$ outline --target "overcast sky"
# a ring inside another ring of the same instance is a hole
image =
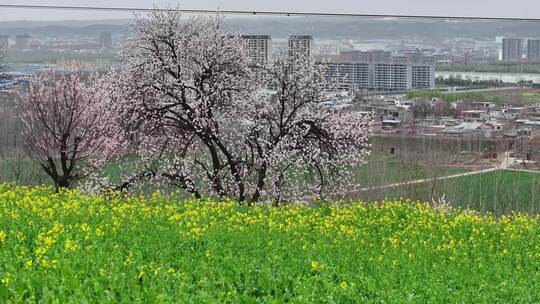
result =
[[[380,14],[446,15],[500,17],[515,17],[540,18],[540,0],[522,0],[514,2],[507,0],[367,0],[263,0],[169,0],[18,0],[0,0],[1,4],[16,4],[102,6],[141,7],[147,8],[156,5],[160,7],[175,6],[180,2],[181,8],[192,9],[255,10],[318,12]],[[0,8],[0,21],[9,20],[62,20],[97,19],[110,19],[130,17],[130,14],[105,12],[34,10],[8,9]]]

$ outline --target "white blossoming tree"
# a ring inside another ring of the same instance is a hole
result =
[[[262,200],[282,201],[307,197],[311,195],[344,194],[351,181],[350,168],[361,164],[369,151],[368,138],[371,132],[371,118],[352,112],[345,112],[326,107],[323,102],[327,99],[323,67],[314,64],[310,58],[299,58],[288,55],[280,56],[262,68],[269,83],[259,83],[247,56],[246,44],[241,36],[225,29],[222,16],[181,18],[180,12],[154,12],[147,17],[137,19],[133,25],[133,34],[123,53],[124,67],[110,78],[114,88],[110,107],[117,114],[120,140],[129,140],[130,154],[135,154],[119,189],[126,190],[135,185],[147,182],[172,184],[198,197],[209,195],[234,198],[241,202],[251,203]],[[272,91],[263,90],[267,85]]]

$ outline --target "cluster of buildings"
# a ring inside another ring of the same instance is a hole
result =
[[[70,47],[73,48],[74,44],[63,41],[41,41],[38,39],[34,39],[27,33],[19,35],[15,35],[13,40],[9,35],[0,35],[0,49],[3,50],[13,49],[18,51],[34,49],[53,49]],[[112,34],[109,32],[101,32],[97,42],[87,43],[83,45],[79,42],[79,46],[93,49],[98,48],[108,50],[113,49],[113,43]]]
[[[31,36],[26,33],[21,35],[16,35],[14,38],[14,43],[13,47],[17,50],[24,50],[29,49],[31,48],[30,41]],[[5,50],[13,46],[10,43],[10,36],[6,35],[0,35],[0,49]]]
[[[519,63],[523,62],[536,63],[540,63],[540,39],[528,39],[526,45],[527,45],[526,52],[524,52],[524,39],[520,38],[502,38],[502,61],[506,63]]]
[[[523,106],[518,106],[510,104],[499,104],[491,102],[483,102],[462,100],[450,103],[435,98],[429,101],[421,100],[403,100],[399,97],[379,97],[358,104],[362,111],[372,113],[379,123],[379,131],[391,133],[402,132],[414,135],[443,135],[463,137],[473,137],[499,138],[519,133],[526,133],[531,134],[533,128],[538,128],[540,136],[540,103]],[[424,107],[420,110],[419,106]]]
[[[413,89],[432,89],[435,85],[435,57],[425,55],[421,52],[409,52],[402,55],[393,55],[389,52],[381,50],[365,51],[354,50],[342,51],[336,55],[314,55],[314,41],[312,36],[304,35],[291,35],[288,40],[288,52],[293,55],[303,56],[307,58],[314,58],[318,64],[322,64],[327,67],[325,77],[336,84],[338,90],[356,91],[361,90],[371,90],[389,92],[403,92]],[[247,35],[243,36],[247,44],[249,57],[254,64],[263,64],[272,60],[273,51],[271,35]]]
[[[485,64],[493,64],[498,63],[500,50],[501,41],[485,39],[487,40],[481,40],[462,37],[464,38],[448,38],[436,41],[430,40],[420,40],[414,43],[407,43],[405,49],[418,48],[425,54],[429,54],[436,58],[436,62],[438,66],[455,64],[462,65]]]
[[[428,100],[402,100],[398,97],[386,97],[380,96],[355,105],[357,111],[371,113],[375,120],[374,130],[375,134],[446,138],[451,139],[484,140],[491,141],[496,146],[498,151],[515,151],[522,159],[535,160],[540,160],[540,103],[523,105],[505,104],[467,100],[462,100],[450,103],[436,99]]]

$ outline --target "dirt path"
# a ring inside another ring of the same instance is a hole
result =
[[[445,180],[463,177],[470,176],[492,172],[499,170],[508,170],[521,172],[536,173],[540,174],[540,171],[536,171],[521,169],[511,169],[510,166],[515,163],[513,158],[505,157],[497,167],[486,169],[456,174],[438,177],[421,179],[405,182],[401,182],[387,185],[370,187],[362,188],[357,190],[358,193],[368,191],[381,190],[385,189],[411,185],[427,183],[435,181]]]
[[[434,181],[444,180],[451,179],[468,176],[476,175],[495,171],[503,169],[503,168],[498,167],[491,168],[482,170],[463,173],[445,176],[430,178],[421,179],[405,182],[401,182],[387,185],[371,187],[363,188],[357,190],[357,192],[364,192],[369,191],[380,190],[390,188],[394,188],[404,186],[419,184],[428,183]]]

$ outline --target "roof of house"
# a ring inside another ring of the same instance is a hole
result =
[[[466,113],[479,114],[486,113],[486,111],[484,110],[465,110],[467,111],[462,111],[462,113]]]
[[[469,133],[474,132],[481,129],[482,123],[466,122],[464,122],[459,125],[447,129],[445,132],[448,133],[458,134],[463,133]]]
[[[382,123],[385,124],[399,124],[402,122],[399,120],[383,120]]]
[[[474,130],[479,129],[482,125],[482,123],[472,122],[464,122],[454,127],[456,129],[469,129]]]
[[[527,125],[540,126],[540,121],[536,121],[530,120],[525,123]]]

